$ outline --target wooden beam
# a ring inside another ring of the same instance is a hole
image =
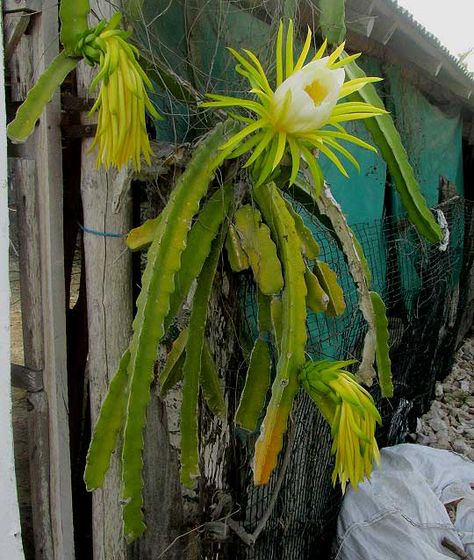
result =
[[[44,388],[42,376],[42,370],[33,370],[21,365],[11,363],[11,382],[13,387],[19,388],[31,393],[35,393],[43,390]]]
[[[358,10],[351,9],[350,7],[346,7],[346,25],[352,32],[357,33],[361,35],[366,37],[370,37],[372,33],[375,23],[375,17],[362,13]]]
[[[12,191],[16,199],[19,249],[20,285],[24,355],[25,367],[43,372],[44,364],[43,318],[40,274],[41,266],[40,237],[37,195],[36,162],[32,159],[20,158],[10,158],[9,163],[9,171]],[[54,557],[51,511],[48,399],[44,390],[28,393],[28,443],[35,560],[46,560]],[[41,372],[41,389],[44,389],[43,376]]]
[[[388,22],[398,21],[397,35],[401,38],[396,45],[390,45],[401,58],[416,65],[422,73],[428,73],[437,78],[438,86],[443,86],[470,107],[474,107],[472,94],[473,88],[472,79],[468,77],[450,56],[442,48],[427,37],[423,33],[415,23],[399,13],[398,8],[384,0],[374,0],[373,14]],[[442,62],[442,67],[438,65]]]
[[[84,250],[88,315],[88,336],[89,342],[88,371],[92,426],[94,426],[111,379],[115,373],[121,356],[128,346],[131,333],[132,309],[131,255],[121,238],[117,238],[84,233]],[[129,192],[130,178],[127,172],[118,173],[114,171],[108,173],[96,167],[96,153],[89,152],[93,138],[84,138],[82,143],[81,166],[81,190],[84,226],[95,231],[126,233],[131,227],[131,200]],[[123,537],[122,522],[120,452],[115,452],[103,488],[93,492],[92,532],[93,536],[93,559],[127,560],[128,548]],[[87,100],[90,93],[89,86],[94,70],[84,64],[77,68],[78,96]],[[109,18],[115,10],[106,0],[91,0],[91,9],[103,18]],[[84,112],[81,117],[82,125],[94,125],[93,121]],[[114,204],[117,192],[124,193],[121,204]]]
[[[49,443],[49,495],[53,559],[74,560],[74,546],[69,436],[67,375],[63,232],[63,195],[60,120],[61,116],[60,97],[58,91],[45,108],[31,138],[25,145],[18,149],[36,162],[36,175],[37,211],[39,239],[40,265],[34,274],[39,275],[41,290],[40,312],[42,319],[41,332],[43,336],[43,365],[45,393],[36,393],[35,404],[44,416],[45,402],[38,402],[42,395],[47,398],[47,435]],[[44,0],[46,9],[32,14],[31,39],[32,66],[35,81],[59,52],[57,4],[52,5]],[[38,461],[42,460],[42,450],[38,450]],[[45,426],[37,426],[41,430],[45,431]]]
[[[380,17],[378,18],[374,18],[375,24],[373,30],[371,34],[371,38],[377,41],[383,45],[387,45],[391,39],[393,35],[398,28],[398,22],[388,22]]]
[[[6,13],[24,12],[31,13],[39,13],[42,8],[42,0],[4,0],[3,5],[3,12]],[[48,4],[48,10],[50,7]]]
[[[9,60],[13,53],[21,37],[26,30],[30,21],[30,15],[23,12],[17,12],[19,13],[5,14],[4,19],[4,52],[5,60]]]
[[[28,92],[34,83],[33,72],[32,35],[22,34],[15,39],[15,48],[9,57],[6,58],[10,73],[10,100],[16,102],[21,102],[25,99]],[[10,16],[6,15],[6,17],[17,17],[12,15]]]

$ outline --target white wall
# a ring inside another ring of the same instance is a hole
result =
[[[14,465],[11,417],[10,349],[9,308],[9,272],[8,251],[9,247],[8,214],[7,152],[4,75],[3,62],[4,58],[3,54],[2,17],[0,8],[0,446],[0,557],[9,560],[19,560],[24,559],[22,546]]]

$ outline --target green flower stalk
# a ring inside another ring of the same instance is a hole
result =
[[[116,18],[112,18],[106,28],[89,34],[92,38],[89,42],[86,36],[81,49],[90,63],[99,63],[100,70],[90,85],[92,90],[100,85],[99,94],[91,112],[99,111],[98,118],[97,133],[91,148],[98,147],[97,166],[120,168],[130,163],[134,169],[139,170],[141,166],[141,156],[148,164],[152,153],[146,129],[145,114],[146,110],[155,119],[160,117],[148,98],[147,89],[153,91],[153,86],[138,62],[139,50],[127,41],[129,34],[117,28],[120,21],[120,13]]]
[[[312,34],[309,28],[303,48],[296,62],[293,57],[293,23],[290,19],[285,43],[283,47],[283,24],[280,23],[276,44],[276,88],[272,88],[261,64],[255,54],[248,50],[241,54],[232,49],[228,49],[238,61],[236,71],[248,80],[253,99],[240,98],[223,95],[208,94],[209,101],[202,103],[204,107],[243,109],[255,114],[254,118],[233,114],[229,114],[247,125],[230,139],[222,148],[226,157],[238,157],[253,150],[244,167],[253,166],[256,184],[262,184],[268,180],[281,161],[285,153],[289,152],[292,163],[290,185],[294,183],[300,167],[301,159],[305,161],[313,177],[316,187],[320,188],[323,182],[322,172],[313,152],[324,153],[347,178],[347,172],[339,158],[341,154],[359,170],[359,164],[349,151],[341,144],[341,140],[375,151],[373,147],[360,139],[346,132],[341,123],[353,120],[363,119],[387,113],[384,109],[362,102],[338,102],[349,95],[361,89],[367,84],[380,81],[378,77],[366,77],[345,81],[344,66],[358,57],[360,53],[340,59],[344,49],[344,42],[328,56],[323,57],[328,43],[324,42],[310,61],[306,62],[311,46]]]
[[[376,423],[381,424],[381,418],[371,395],[357,383],[355,376],[343,369],[355,361],[334,361],[323,360],[314,362],[310,361],[306,363],[300,375],[300,380],[304,388],[317,405],[326,420],[330,424],[333,443],[331,451],[335,456],[335,466],[332,476],[334,486],[338,478],[344,494],[348,482],[357,490],[358,484],[363,481],[365,477],[370,478],[374,461],[379,465],[380,459],[380,453],[374,436]]]

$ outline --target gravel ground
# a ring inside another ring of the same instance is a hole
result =
[[[474,334],[470,336],[458,351],[455,358],[455,362],[451,372],[444,381],[436,383],[435,392],[435,398],[429,411],[417,420],[417,427],[416,434],[411,434],[412,439],[417,443],[437,448],[450,450],[463,455],[474,461]]]

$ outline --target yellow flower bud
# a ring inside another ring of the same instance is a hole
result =
[[[146,110],[154,118],[160,117],[148,98],[147,89],[152,91],[152,85],[137,60],[138,50],[128,42],[126,33],[116,29],[107,28],[98,37],[93,46],[100,51],[99,72],[91,84],[91,90],[100,85],[99,94],[91,112],[99,111],[96,136],[90,150],[97,148],[97,166],[112,167],[119,169],[123,166],[131,164],[134,169],[140,170],[142,156],[148,164],[152,153],[146,128],[145,115]]]

